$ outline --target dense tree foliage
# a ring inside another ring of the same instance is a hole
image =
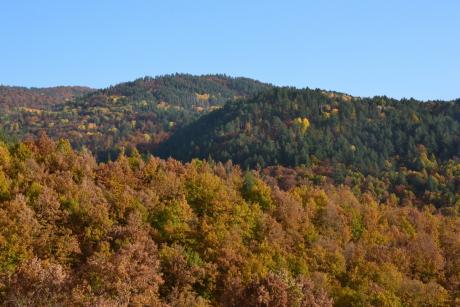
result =
[[[400,166],[417,170],[460,157],[460,102],[422,102],[414,100],[395,100],[384,97],[360,98],[317,90],[300,90],[289,88],[275,88],[247,100],[229,103],[223,108],[207,115],[179,131],[159,148],[157,153],[164,157],[170,156],[186,161],[196,157],[203,158],[211,157],[220,161],[230,160],[245,167],[262,167],[279,164],[287,166],[312,165],[318,161],[327,162],[331,165],[343,164],[347,167],[365,174],[378,174],[385,170],[397,170]],[[424,156],[419,159],[422,150]]]
[[[0,144],[0,299],[3,305],[88,305],[107,306],[132,305],[171,306],[370,306],[444,306],[460,304],[460,218],[458,214],[442,215],[432,205],[419,209],[409,201],[398,207],[391,197],[384,203],[374,196],[372,189],[354,191],[351,185],[334,186],[325,181],[316,181],[301,169],[268,168],[263,172],[241,170],[238,166],[197,160],[184,164],[174,160],[142,159],[134,149],[130,155],[121,154],[116,161],[99,164],[88,151],[74,152],[68,141],[53,142],[43,135],[38,140],[9,146]],[[452,161],[451,170],[460,170],[460,164]]]
[[[58,89],[17,90],[13,93],[11,88],[0,89],[0,106],[4,111],[0,116],[0,122],[5,131],[18,136],[37,135],[44,130],[50,136],[56,139],[63,137],[70,140],[71,144],[79,148],[85,146],[97,155],[98,160],[114,159],[122,146],[135,145],[142,151],[149,151],[158,143],[165,139],[178,128],[193,121],[203,114],[220,107],[228,100],[240,97],[247,97],[269,88],[271,86],[246,78],[233,78],[222,75],[206,75],[197,77],[183,74],[178,74],[153,78],[148,77],[121,84],[102,90],[90,92],[80,91],[81,95],[69,96],[54,94]]]
[[[178,74],[154,78],[148,77],[96,91],[79,87],[42,89],[0,87],[0,305],[14,306],[323,306],[460,306],[460,100],[450,102],[405,100],[396,100],[385,97],[361,98],[318,90],[273,87],[253,80],[216,75],[196,76]]]

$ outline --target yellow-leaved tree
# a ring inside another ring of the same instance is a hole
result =
[[[304,118],[299,117],[295,119],[294,120],[294,124],[299,127],[300,130],[302,134],[305,134],[308,129],[310,126],[310,122],[308,118],[304,117]]]

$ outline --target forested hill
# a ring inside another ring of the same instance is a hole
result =
[[[178,128],[196,119],[203,114],[221,106],[228,100],[248,97],[271,87],[270,85],[246,78],[234,78],[223,75],[213,75],[195,76],[183,74],[177,74],[153,78],[147,77],[130,82],[120,84],[66,100],[61,98],[57,104],[55,98],[38,93],[41,102],[36,104],[35,99],[22,99],[19,95],[3,97],[10,103],[4,104],[5,110],[0,116],[1,127],[7,133],[20,138],[29,135],[36,135],[43,130],[54,139],[67,138],[77,148],[86,147],[98,155],[99,160],[105,160],[115,155],[121,146],[136,146],[142,150],[148,150],[167,137]]]
[[[45,107],[59,103],[63,103],[78,96],[81,96],[94,90],[90,88],[78,86],[63,86],[43,88],[32,88],[8,86],[0,86],[0,107],[2,111],[13,110],[18,107],[29,107],[33,108],[40,107]]]
[[[61,87],[45,89],[32,89],[13,87],[0,87],[0,132],[18,139],[45,131],[52,139],[67,138],[75,148],[87,147],[102,161],[116,157],[121,147],[136,147],[142,152],[153,152],[163,157],[171,156],[183,160],[211,157],[221,161],[231,160],[245,167],[263,167],[273,165],[295,166],[320,164],[345,167],[367,174],[377,174],[383,170],[397,169],[402,166],[419,171],[423,165],[458,158],[460,150],[459,141],[460,102],[422,102],[414,100],[396,100],[385,97],[359,98],[339,93],[308,89],[280,88],[246,78],[234,78],[223,75],[194,76],[185,74],[177,74],[152,78],[146,77],[99,90],[80,87]]]
[[[211,158],[221,161],[231,160],[245,167],[262,167],[278,164],[288,166],[310,165],[319,161],[333,165],[341,164],[365,174],[376,174],[381,171],[403,166],[419,170],[423,165],[458,158],[460,154],[460,102],[422,102],[414,100],[396,100],[385,97],[359,98],[346,95],[318,90],[285,88],[275,88],[244,101],[228,103],[224,108],[211,113],[177,132],[158,149],[157,154],[164,158],[170,156],[185,161],[195,158]]]
[[[174,106],[178,106],[188,110],[193,110],[199,112],[215,106],[221,106],[230,99],[241,98],[247,97],[260,92],[271,88],[271,85],[247,78],[241,77],[234,78],[224,75],[208,75],[196,76],[188,74],[174,74],[154,78],[150,77],[141,78],[134,81],[119,84],[100,91],[94,95],[99,95],[129,97],[134,100],[144,100],[161,102]]]

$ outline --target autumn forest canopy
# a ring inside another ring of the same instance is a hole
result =
[[[319,89],[279,87],[246,78],[235,78],[224,75],[175,75],[147,77],[101,89],[82,87],[28,88],[0,86],[0,303],[7,306],[125,306],[130,305],[169,306],[454,306],[460,303],[460,101],[422,101],[384,97],[363,98]]]

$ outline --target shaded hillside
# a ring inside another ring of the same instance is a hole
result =
[[[196,76],[180,74],[152,78],[148,77],[110,87],[106,89],[96,91],[59,104],[51,102],[40,108],[30,106],[26,107],[12,108],[7,116],[3,116],[1,123],[5,131],[18,136],[36,135],[43,130],[54,139],[63,138],[68,138],[74,146],[81,147],[85,146],[97,154],[99,159],[104,160],[116,154],[121,146],[136,146],[143,151],[153,148],[157,143],[165,139],[178,128],[193,121],[203,114],[221,106],[228,100],[240,97],[248,97],[271,87],[258,81],[245,78],[234,78],[223,75],[212,75]]]
[[[384,170],[393,170],[403,166],[418,170],[425,164],[432,164],[460,157],[460,102],[422,102],[414,100],[396,100],[385,97],[361,98],[317,90],[300,90],[289,88],[275,88],[247,100],[229,103],[223,108],[207,115],[188,126],[179,130],[168,140],[164,142],[156,152],[161,157],[172,157],[185,161],[195,158],[212,158],[219,161],[231,160],[245,167],[262,167],[278,164],[288,166],[310,165],[322,162],[333,166],[342,165],[365,174],[377,174]],[[422,162],[419,158],[422,152],[424,157]]]

